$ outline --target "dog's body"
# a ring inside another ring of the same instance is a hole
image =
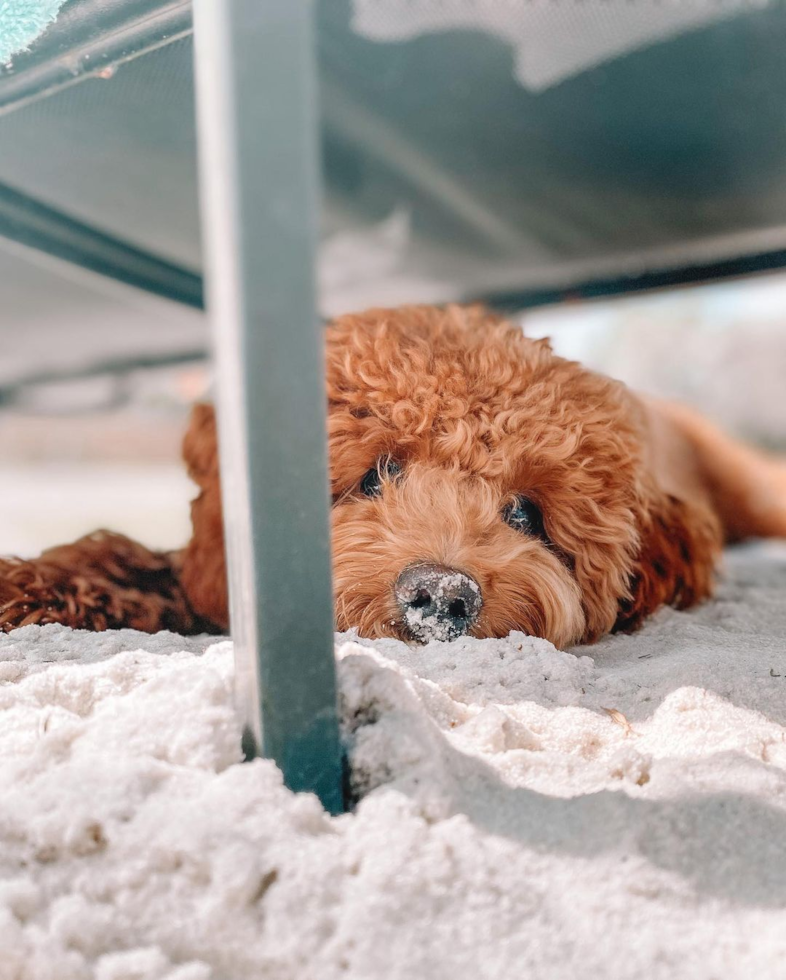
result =
[[[553,355],[547,342],[527,340],[518,328],[476,308],[413,307],[342,317],[329,326],[326,339],[332,498],[333,566],[337,628],[357,627],[362,634],[423,640],[461,635],[501,636],[514,629],[545,637],[560,646],[592,641],[614,629],[632,630],[664,603],[686,608],[711,595],[717,559],[724,542],[755,536],[786,536],[786,465],[731,440],[689,410],[639,398],[622,385]],[[29,623],[61,622],[90,629],[124,626],[185,631],[228,628],[228,613],[215,422],[212,407],[197,405],[183,446],[186,463],[201,492],[192,505],[193,537],[183,552],[159,555],[106,531],[50,551],[33,561],[0,560],[0,628],[7,630]]]

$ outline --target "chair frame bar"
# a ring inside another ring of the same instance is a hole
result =
[[[330,557],[325,390],[321,324],[318,316],[315,278],[319,205],[319,150],[313,5],[309,0],[195,0],[194,12],[201,203],[206,259],[206,297],[214,338],[222,485],[237,693],[246,758],[262,755],[277,762],[290,789],[315,792],[330,813],[343,809],[342,758],[338,727]]]

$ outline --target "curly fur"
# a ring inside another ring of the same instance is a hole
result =
[[[149,632],[165,629],[182,633],[199,632],[207,626],[193,614],[168,555],[153,552],[121,535],[98,531],[71,544],[46,550],[37,560],[0,559],[0,629],[6,632],[26,625],[59,623],[97,631],[127,627]]]
[[[592,641],[613,629],[633,629],[662,604],[690,607],[711,594],[717,558],[724,541],[753,534],[786,535],[786,466],[733,442],[688,410],[640,399],[622,385],[554,355],[547,341],[528,340],[519,329],[479,308],[421,306],[372,311],[340,318],[327,329],[326,350],[332,500],[333,566],[337,628],[357,627],[366,636],[408,636],[392,591],[400,571],[415,562],[436,562],[470,574],[480,586],[484,605],[471,631],[475,636],[500,636],[517,629],[547,638],[559,646]],[[229,625],[215,423],[211,406],[196,406],[184,445],[186,463],[201,492],[192,505],[193,537],[179,556],[133,552],[125,538],[101,538],[115,558],[59,549],[23,566],[8,562],[0,570],[14,594],[0,611],[2,628],[51,619],[51,594],[81,597],[58,600],[59,621],[96,628],[128,624],[151,630],[173,620],[181,630]],[[524,535],[500,519],[506,503],[522,493],[541,507],[548,541]],[[381,495],[370,498],[359,492],[363,474],[387,456],[401,464],[401,475],[383,481]],[[139,581],[146,562],[156,563],[160,580]]]

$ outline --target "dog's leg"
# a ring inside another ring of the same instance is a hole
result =
[[[660,403],[659,408],[681,432],[692,449],[700,477],[724,528],[726,540],[732,542],[755,537],[786,537],[786,461],[752,448],[728,436],[701,415],[683,406],[670,403]]]
[[[7,632],[26,625],[59,623],[78,628],[96,631],[125,627],[150,632],[165,630],[183,633],[201,632],[206,626],[192,612],[178,579],[173,556],[151,550],[121,535],[100,530],[71,544],[50,549],[34,560],[0,559],[0,631]]]

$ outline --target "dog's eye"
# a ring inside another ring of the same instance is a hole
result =
[[[519,496],[502,510],[502,516],[504,521],[516,530],[534,536],[544,536],[544,528],[542,514],[537,505],[523,496]]]
[[[372,497],[377,496],[381,494],[383,481],[395,479],[401,472],[401,466],[394,460],[389,458],[385,458],[378,461],[377,466],[367,471],[361,480],[360,487],[361,491],[365,496]]]

